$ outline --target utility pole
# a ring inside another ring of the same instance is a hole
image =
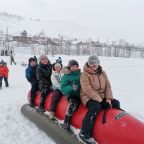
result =
[[[60,54],[63,54],[63,38],[64,37],[60,36]]]
[[[8,30],[8,25],[6,31],[6,35],[7,47],[8,52],[9,50],[9,40],[8,35],[9,37]]]

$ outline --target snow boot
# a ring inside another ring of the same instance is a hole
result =
[[[44,107],[42,103],[40,103],[40,107],[39,105],[38,111],[42,112],[46,112],[45,111]]]
[[[32,100],[32,95],[30,101],[30,106],[34,108],[35,106],[33,98]]]
[[[34,103],[30,103],[30,105],[33,109],[35,107]]]
[[[49,114],[49,119],[54,119],[54,112],[50,111]]]
[[[7,82],[5,86],[8,87],[9,87],[9,84]]]
[[[45,112],[45,109],[41,107],[40,106],[37,110],[41,112]]]
[[[63,128],[69,132],[70,132],[70,117],[69,116],[65,116],[63,127]]]
[[[40,100],[40,105],[38,109],[38,111],[43,112],[45,112],[44,105],[45,100],[41,95]]]
[[[79,134],[80,139],[86,143],[87,144],[96,144],[95,140],[93,139],[94,138],[89,135],[91,134],[83,134],[81,130]]]

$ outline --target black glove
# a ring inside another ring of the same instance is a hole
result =
[[[110,106],[108,102],[107,104],[105,100],[104,99],[101,103],[103,109],[107,109],[111,107]]]

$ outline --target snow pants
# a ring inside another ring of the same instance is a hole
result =
[[[9,86],[8,82],[8,78],[4,77],[0,77],[0,89],[2,86],[2,81],[4,78],[5,84],[5,86],[8,87]]]
[[[54,91],[53,89],[53,96],[50,106],[50,111],[55,112],[56,110],[57,105],[59,102],[63,94],[62,93],[59,89],[55,89]]]
[[[47,85],[45,85],[42,89],[41,91],[40,104],[39,108],[42,109],[44,109],[44,106],[45,100],[47,96],[51,91],[51,87],[50,87]]]
[[[103,110],[106,106],[107,105],[105,101],[107,100],[104,99],[101,103],[90,99],[87,103],[86,106],[88,109],[88,111],[85,116],[83,120],[82,125],[81,132],[85,135],[90,135],[88,136],[92,137],[92,134],[94,125],[97,115],[101,110],[102,108]],[[121,109],[120,108],[120,104],[118,100],[114,99],[113,99],[111,103],[112,103],[112,107],[115,108]]]
[[[65,119],[64,120],[64,124],[69,125],[70,125],[71,118],[74,112],[77,111],[78,108],[80,104],[80,99],[79,99],[75,97],[70,96],[69,100],[67,101],[69,102],[68,107],[66,111]]]
[[[36,94],[36,93],[38,90],[38,81],[31,83],[31,97],[30,104],[33,104],[34,106],[34,101]]]

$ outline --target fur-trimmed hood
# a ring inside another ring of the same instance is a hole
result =
[[[61,71],[62,71],[62,73],[66,74],[70,74],[71,72],[68,67],[69,66],[64,66]]]
[[[68,74],[72,73],[70,70],[68,66],[64,66],[61,71],[63,74]],[[81,71],[81,69],[78,70]]]

